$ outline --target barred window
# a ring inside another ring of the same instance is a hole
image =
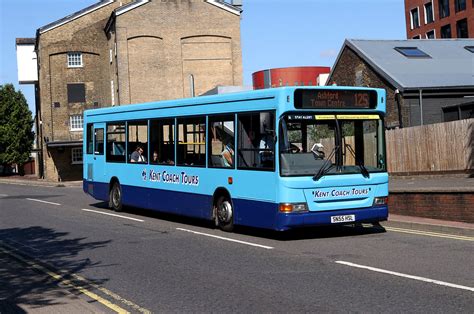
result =
[[[78,52],[72,52],[68,53],[68,67],[82,67],[83,65],[82,57],[82,53]]]
[[[70,117],[70,131],[82,131],[83,129],[83,116],[81,115],[73,115],[71,116]]]
[[[71,151],[71,163],[74,164],[83,164],[83,151],[82,147],[78,147],[80,148],[72,148]]]

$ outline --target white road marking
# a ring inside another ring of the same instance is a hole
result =
[[[234,242],[251,246],[267,249],[274,249],[274,247],[267,246],[253,243],[237,240],[223,237],[210,234],[203,233],[191,230],[180,228],[175,228],[178,230],[205,236],[219,239],[227,241]]]
[[[59,206],[62,204],[51,202],[50,202],[42,200],[29,198],[26,198],[27,200],[39,202],[43,203],[48,204]]]
[[[361,265],[343,261],[335,261],[336,263],[348,266],[364,269],[376,272],[407,278],[420,281],[431,283],[443,286],[459,289],[466,290],[474,292],[474,288],[446,282],[432,279],[423,277],[410,275],[402,273],[396,272],[391,271],[373,267]]]
[[[6,194],[0,194],[0,197],[8,197],[8,195]]]
[[[144,222],[144,220],[134,218],[121,215],[114,214],[110,213],[107,213],[99,211],[87,209],[81,209],[84,211],[91,212],[99,214],[111,216],[121,218],[130,220],[140,222]]]
[[[407,229],[391,227],[385,227],[386,230],[395,232],[412,234],[428,236],[432,237],[436,237],[452,239],[458,240],[469,241],[474,241],[474,237],[464,236],[453,235],[449,234],[445,234],[432,232],[415,230],[411,229]]]

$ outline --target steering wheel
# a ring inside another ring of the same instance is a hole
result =
[[[290,144],[289,152],[293,154],[298,153],[300,152],[300,148],[293,144]]]

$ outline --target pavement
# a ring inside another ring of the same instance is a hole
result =
[[[14,249],[7,247],[0,240],[0,313],[69,313],[73,314],[78,313],[107,313],[108,311],[95,301],[76,290],[70,289],[71,287],[64,280],[52,278],[52,272],[41,265],[39,261],[35,261],[28,257],[24,257],[15,252]]]
[[[0,314],[7,313],[87,313],[110,312],[110,310],[102,306],[95,301],[82,294],[73,287],[65,285],[63,279],[53,278],[50,270],[42,266],[36,267],[42,263],[21,254],[0,241],[0,292]],[[474,178],[465,175],[447,176],[390,177],[390,192],[474,192]],[[428,231],[434,233],[460,235],[474,238],[474,224],[390,214],[388,221],[381,223],[386,229],[397,228]],[[0,177],[0,183],[38,186],[61,187],[82,187],[82,181],[62,182],[50,182],[30,176]]]
[[[458,192],[474,192],[474,175],[462,174],[455,175],[441,175],[407,176],[390,176],[389,181],[389,192],[395,193],[412,192],[449,192],[453,193]]]
[[[21,185],[37,186],[60,187],[73,187],[82,186],[82,180],[78,181],[73,181],[55,182],[37,178],[35,175],[27,175],[23,176],[16,175],[12,176],[8,176],[0,177],[0,183],[14,184]]]

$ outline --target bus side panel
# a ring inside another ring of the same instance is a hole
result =
[[[274,203],[262,201],[258,201],[241,199],[233,199],[233,202],[235,210],[235,224],[248,226],[262,228],[273,229],[275,225],[275,220],[277,213],[278,209],[278,205]]]
[[[234,206],[235,218],[235,224],[255,227],[268,228],[273,229],[277,212],[277,206],[276,204],[278,180],[277,173],[273,171],[237,170],[234,177],[231,191],[231,195]]]
[[[167,209],[174,213],[178,213],[185,216],[194,217],[204,219],[211,219],[211,207],[212,197],[208,195],[197,194],[193,193],[174,191],[152,189],[150,197],[150,205],[153,209],[161,211],[167,211]]]
[[[109,185],[108,183],[104,183],[96,182],[94,185],[94,198],[105,201],[108,201],[109,199]]]
[[[83,191],[98,200],[107,201],[109,200],[109,184],[105,183],[83,180]]]
[[[137,207],[144,208],[148,208],[148,204],[149,190],[145,188],[139,186],[121,185],[122,193],[122,201],[124,205],[132,206]]]
[[[212,197],[207,195],[203,195],[192,193],[151,188],[147,188],[138,186],[122,185],[123,204],[125,205],[175,214],[179,214],[192,217],[210,219],[210,212]]]

